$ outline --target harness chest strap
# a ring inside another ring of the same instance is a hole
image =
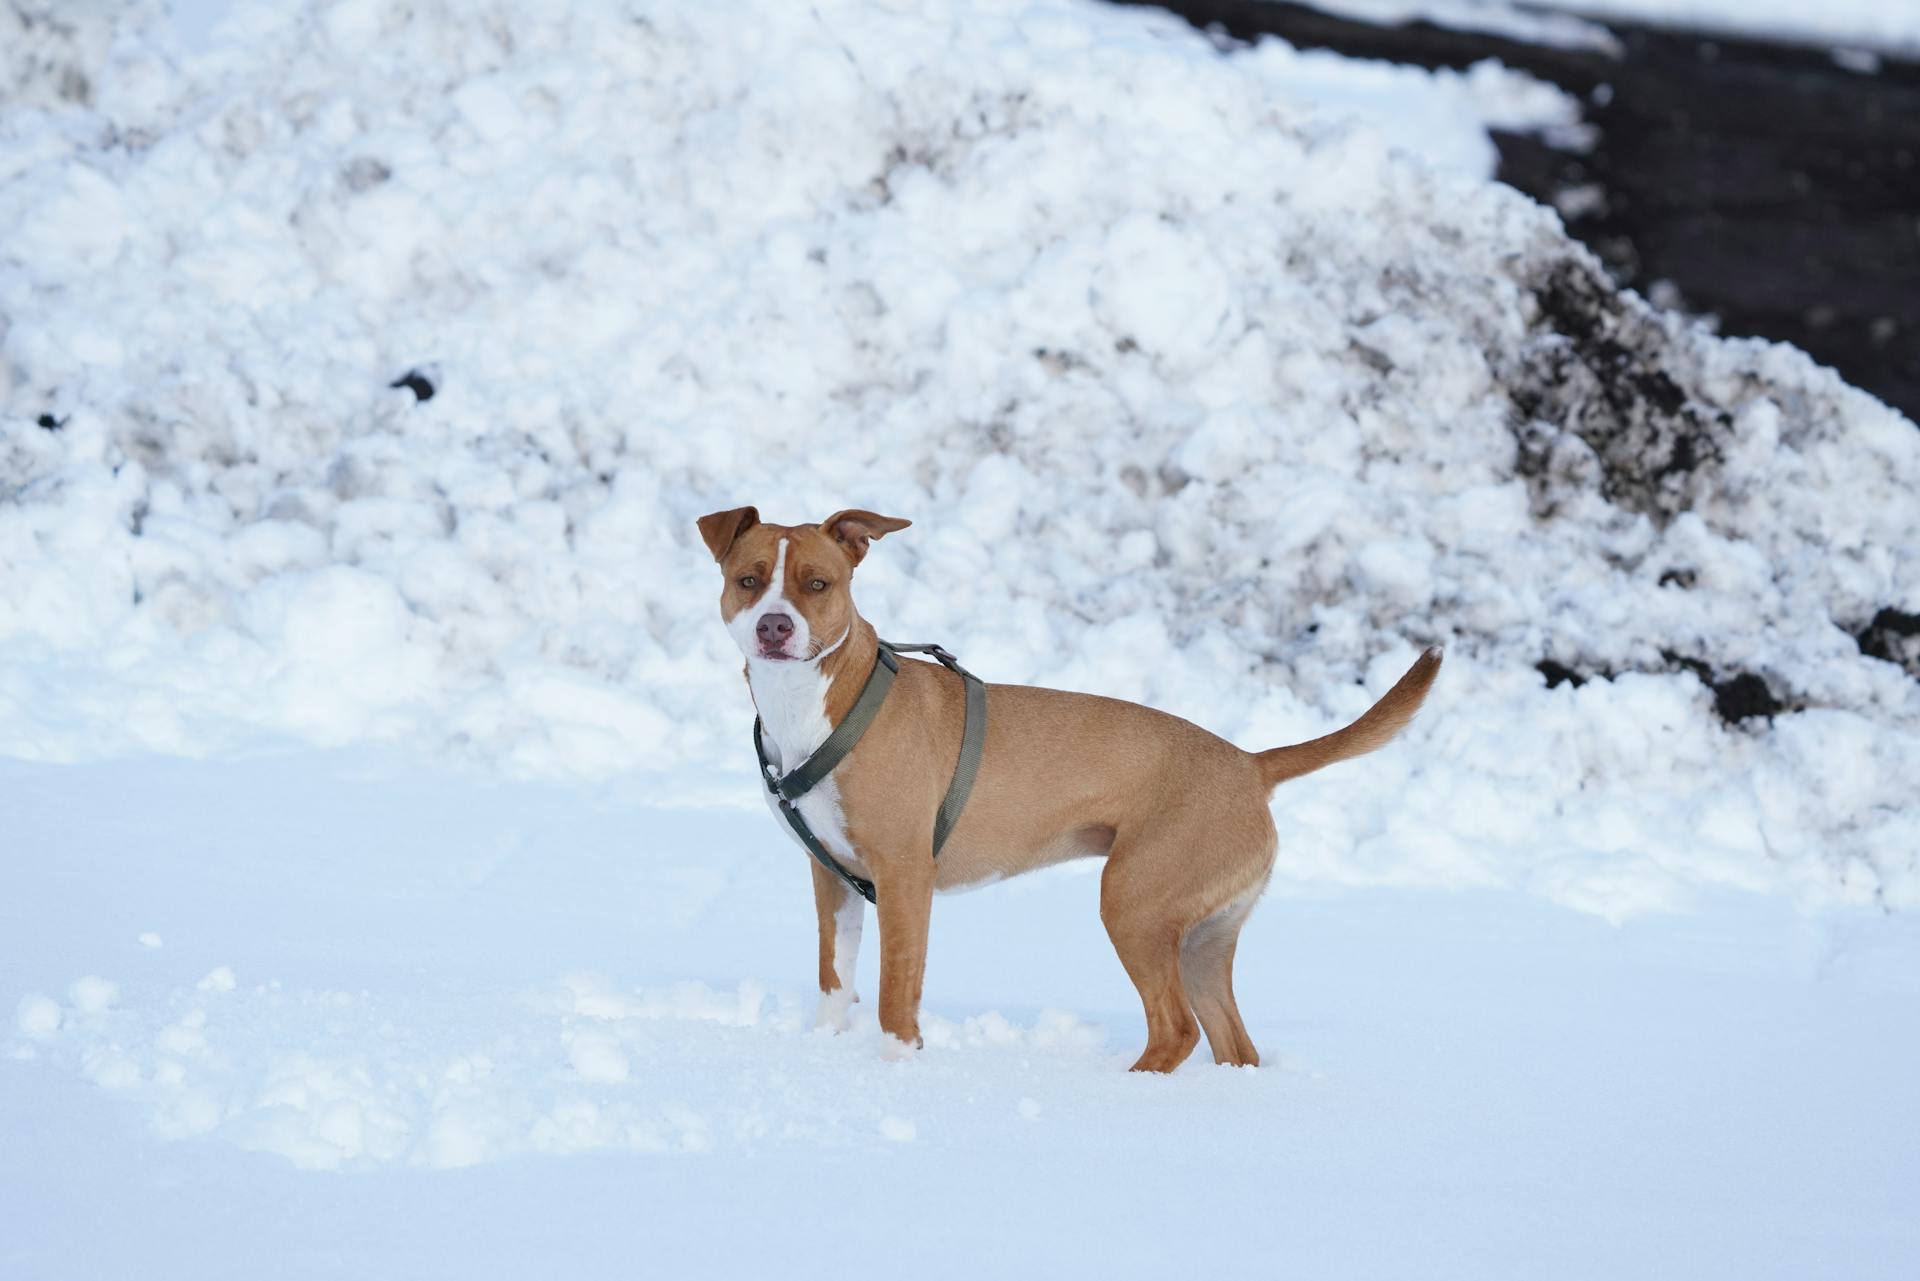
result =
[[[898,652],[926,653],[962,678],[965,694],[965,718],[960,752],[950,784],[935,816],[933,855],[937,858],[966,804],[978,773],[986,733],[986,701],[984,684],[940,646],[929,644],[896,644],[880,641],[875,663],[852,709],[807,760],[785,775],[777,775],[764,747],[761,719],[756,717],[753,729],[754,744],[764,780],[796,838],[813,858],[870,902],[877,902],[873,882],[852,873],[826,848],[794,804],[838,767],[876,717],[898,671]]]

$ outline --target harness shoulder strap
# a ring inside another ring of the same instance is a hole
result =
[[[933,851],[936,858],[965,807],[977,776],[983,754],[987,720],[986,694],[984,683],[970,673],[961,671],[965,687],[965,721],[960,752],[952,779],[936,815]]]
[[[936,814],[933,844],[934,858],[938,856],[967,802],[976,779],[983,754],[987,721],[985,683],[961,666],[955,657],[938,644],[911,644],[885,642],[886,646],[897,652],[925,653],[962,678],[965,697],[965,711],[962,742],[951,781]]]
[[[797,767],[779,779],[776,791],[786,800],[796,800],[810,791],[839,765],[874,720],[886,698],[898,669],[898,661],[887,644],[881,642],[874,665],[854,705],[816,751]],[[764,748],[760,748],[764,768],[766,762]],[[758,723],[756,719],[756,743],[758,747]]]
[[[938,644],[902,644],[880,641],[874,665],[851,711],[807,760],[784,775],[777,775],[765,749],[761,720],[755,718],[752,735],[763,778],[796,838],[816,861],[872,903],[877,901],[873,882],[855,875],[830,852],[793,803],[813,789],[837,767],[875,719],[898,671],[897,652],[925,653],[962,678],[965,697],[963,736],[953,775],[935,817],[933,856],[937,858],[966,804],[977,777],[984,750],[987,709],[984,684]]]

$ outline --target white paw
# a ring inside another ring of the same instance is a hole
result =
[[[838,1033],[847,1031],[850,1025],[850,1007],[858,998],[851,988],[843,987],[834,991],[821,994],[813,1025],[817,1029],[826,1029]]]
[[[900,1061],[915,1057],[920,1047],[918,1042],[910,1043],[903,1040],[890,1033],[883,1033],[880,1042],[880,1055],[886,1061]]]

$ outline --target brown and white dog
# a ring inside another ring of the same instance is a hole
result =
[[[1251,754],[1172,714],[1113,699],[1023,686],[988,685],[985,754],[970,798],[937,861],[932,852],[935,813],[950,782],[963,731],[964,695],[961,677],[934,664],[904,661],[879,715],[831,776],[797,802],[803,817],[836,858],[875,885],[881,944],[879,1024],[898,1053],[919,1045],[918,1015],[933,894],[1084,856],[1105,856],[1100,916],[1145,1008],[1149,1042],[1133,1069],[1170,1072],[1188,1057],[1203,1027],[1217,1062],[1252,1066],[1260,1061],[1235,1004],[1231,974],[1238,933],[1269,878],[1277,845],[1268,799],[1276,784],[1386,745],[1418,711],[1440,666],[1440,652],[1429,649],[1373,708],[1348,727],[1308,742]],[[720,614],[746,658],[746,675],[772,763],[785,773],[809,757],[852,706],[876,661],[876,632],[854,607],[849,581],[873,541],[911,523],[861,510],[845,510],[816,525],[772,526],[744,506],[699,518],[699,532],[725,574]],[[837,877],[814,863],[822,1025],[845,1028],[866,902]]]

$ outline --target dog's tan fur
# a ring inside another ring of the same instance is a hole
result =
[[[905,1044],[919,1044],[918,1015],[933,892],[1017,874],[1069,858],[1104,855],[1101,917],[1145,1008],[1149,1040],[1134,1069],[1171,1072],[1192,1052],[1203,1028],[1218,1063],[1253,1065],[1260,1061],[1234,1002],[1232,967],[1238,932],[1269,877],[1277,844],[1268,797],[1275,784],[1384,746],[1412,719],[1439,670],[1440,653],[1429,649],[1379,702],[1349,727],[1309,742],[1250,754],[1182,718],[1115,699],[1022,686],[989,685],[985,753],[971,798],[936,862],[932,854],[933,818],[952,776],[965,720],[961,679],[933,664],[905,661],[878,717],[834,775],[855,871],[875,883],[881,941],[879,1023]],[[807,617],[814,655],[845,639],[816,663],[825,678],[826,721],[837,724],[849,711],[875,661],[876,633],[853,606],[848,582],[871,541],[909,523],[863,511],[840,512],[818,526],[768,526],[750,506],[702,517],[699,531],[726,575],[722,617],[731,620],[777,590]],[[855,892],[816,865],[813,880],[820,923],[820,991],[832,995],[852,964],[835,965],[835,917]],[[785,539],[784,583],[766,583]]]

